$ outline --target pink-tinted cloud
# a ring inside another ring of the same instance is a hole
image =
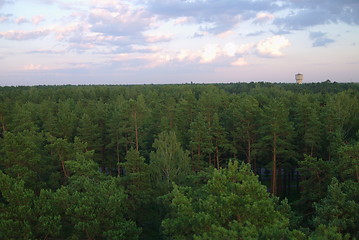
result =
[[[48,29],[37,29],[39,30],[29,31],[16,31],[12,30],[4,32],[0,32],[0,38],[3,38],[9,40],[15,40],[19,41],[35,39],[39,38],[44,37],[50,34],[50,30]]]
[[[40,16],[36,16],[32,17],[32,23],[36,25],[37,25],[45,20],[44,16],[38,15]]]
[[[23,67],[23,69],[27,71],[42,70],[48,70],[49,68],[45,66],[43,66],[39,64],[28,64]]]
[[[254,21],[254,23],[258,23],[260,24],[265,23],[271,21],[275,19],[275,16],[272,14],[264,12],[259,12],[259,14],[258,12]]]
[[[245,66],[250,64],[243,58],[238,58],[238,59],[230,64],[233,66]]]
[[[145,37],[147,42],[152,43],[159,42],[170,41],[172,38],[172,34],[162,34],[158,35],[154,34],[149,34],[147,35],[146,33]]]
[[[14,21],[16,22],[14,23],[21,24],[29,22],[25,17],[21,16],[22,17],[16,18]]]
[[[11,15],[10,14],[6,14],[4,15],[0,13],[0,23],[2,23],[8,21]]]

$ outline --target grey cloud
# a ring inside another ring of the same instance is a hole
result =
[[[239,0],[222,0],[224,1],[213,0],[201,1],[203,0],[192,1],[170,0],[160,1],[150,0],[148,4],[149,10],[163,18],[188,17],[193,17],[197,23],[212,23],[212,26],[205,30],[214,33],[218,33],[226,31],[232,28],[240,21],[254,18],[259,11],[273,12],[281,8],[278,5],[274,4],[270,1],[261,1]]]
[[[279,31],[302,30],[308,27],[313,26],[331,23],[344,22],[348,24],[359,24],[359,0],[299,0],[277,1],[263,0],[259,1],[243,0],[225,0],[221,1],[215,0],[194,0],[190,1],[180,0],[164,0],[160,1],[154,0],[148,0],[147,5],[149,11],[160,16],[161,18],[168,19],[179,17],[192,17],[198,23],[211,23],[212,25],[205,30],[214,34],[226,31],[234,27],[239,22],[254,19],[258,12],[263,12],[274,13],[280,10],[292,10],[293,14],[276,19],[272,22],[279,27]]]
[[[66,51],[62,51],[48,50],[35,50],[26,52],[28,54],[46,54],[50,55],[57,54],[62,54],[66,53]]]
[[[262,31],[258,31],[256,32],[250,33],[245,36],[249,36],[248,37],[254,36],[258,36],[266,32]]]
[[[359,24],[359,1],[355,0],[325,0],[321,1],[305,0],[299,1],[295,0],[291,0],[288,9],[292,9],[295,13],[289,15],[285,17],[276,19],[274,22],[278,26],[287,30],[301,30],[311,26],[313,26],[331,23],[343,22],[349,24]]]
[[[314,47],[318,47],[325,46],[330,43],[334,42],[334,40],[327,37],[326,34],[327,33],[319,32],[310,32],[309,36],[312,41],[313,39],[313,43],[312,46]]]
[[[302,30],[308,27],[315,25],[325,24],[335,20],[335,18],[329,13],[326,10],[322,9],[307,9],[299,11],[297,14],[290,15],[284,18],[279,18],[274,21],[274,25],[275,24],[279,26],[283,29],[296,30]]]

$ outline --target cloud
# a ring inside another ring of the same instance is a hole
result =
[[[32,17],[32,23],[36,25],[37,25],[45,20],[45,18],[43,16],[39,15],[40,16],[36,16]]]
[[[266,32],[262,31],[255,31],[257,32],[250,33],[245,36],[251,37],[254,36],[258,36]]]
[[[256,14],[256,19],[255,17],[254,23],[261,24],[271,21],[275,19],[275,16],[272,14],[264,12],[260,12]]]
[[[222,0],[224,1],[208,0],[204,1],[200,0],[185,1],[181,0],[164,0],[160,1],[154,0],[149,0],[147,5],[150,12],[158,15],[162,18],[169,19],[184,17],[192,18],[194,22],[201,24],[204,23],[212,23],[204,30],[216,34],[218,34],[232,29],[240,22],[248,19],[255,18],[257,12],[264,11],[273,12],[281,8],[277,5],[273,4],[269,1],[234,0]]]
[[[25,17],[21,16],[22,17],[16,18],[14,21],[16,22],[14,23],[21,24],[29,22]]]
[[[325,46],[330,43],[335,42],[334,40],[327,37],[326,34],[327,33],[319,32],[310,32],[309,36],[312,41],[313,39],[313,43],[312,46],[314,47],[318,47]]]
[[[159,42],[163,42],[170,41],[172,38],[172,34],[159,34],[161,35],[155,34],[145,34],[144,36],[147,42],[152,43]]]
[[[244,66],[249,65],[247,61],[243,58],[238,58],[238,59],[230,64],[233,66]]]
[[[295,0],[287,1],[288,4],[287,9],[291,11],[288,15],[274,20],[274,24],[286,30],[302,30],[312,26],[322,25],[325,24],[343,22],[348,24],[352,24],[359,25],[359,2],[356,0],[347,0],[343,1],[331,0],[316,1],[308,0],[303,0],[299,1]]]
[[[231,57],[235,56],[238,50],[238,46],[232,42],[231,42],[224,44],[223,50],[224,54]]]
[[[217,44],[208,44],[206,45],[205,45],[200,55],[201,61],[200,59],[200,63],[209,63],[214,61],[217,56],[217,55],[219,51],[218,46]]]
[[[108,35],[117,36],[139,36],[141,32],[150,28],[152,23],[154,23],[156,20],[154,16],[147,13],[143,8],[135,9],[131,9],[129,5],[123,4],[116,4],[113,8],[109,9],[103,8],[95,8],[91,10],[88,20],[88,23],[91,24],[91,31],[101,33]]]
[[[26,40],[37,39],[43,37],[44,37],[50,34],[50,30],[48,29],[37,29],[39,30],[29,31],[15,31],[13,30],[5,32],[0,32],[0,38],[4,38],[8,40],[14,40],[21,41]]]
[[[10,14],[1,14],[0,12],[0,23],[7,22],[12,15]]]
[[[294,13],[293,13],[283,18],[278,18],[274,21],[274,25],[275,24],[286,30],[302,30],[308,27],[312,26],[325,24],[329,23],[334,20],[333,19],[330,13],[325,9],[304,9]]]
[[[50,55],[57,54],[62,54],[66,53],[66,51],[62,51],[50,50],[34,50],[26,52],[26,54],[45,54],[49,55],[52,54]]]
[[[257,52],[260,56],[269,57],[279,57],[284,55],[281,51],[281,49],[291,45],[290,44],[289,40],[285,38],[286,37],[279,35],[275,35],[277,36],[270,37],[263,40],[257,43],[256,48]]]
[[[50,68],[41,65],[39,64],[28,64],[24,66],[23,69],[23,70],[30,71],[43,70],[47,70]]]

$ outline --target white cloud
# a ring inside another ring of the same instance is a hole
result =
[[[235,54],[236,54],[238,50],[238,46],[232,42],[231,42],[224,44],[223,50],[224,54],[231,57],[235,56]]]
[[[208,44],[206,45],[205,45],[202,51],[200,56],[201,58],[200,63],[209,63],[214,61],[217,56],[218,50],[219,52],[218,45],[216,44]]]
[[[243,54],[247,53],[251,51],[255,45],[254,43],[248,43],[240,45],[238,49],[237,48],[237,53],[239,54]]]
[[[291,45],[288,39],[283,36],[279,35],[275,35],[277,36],[270,37],[260,41],[256,46],[256,49],[259,55],[263,56],[272,57],[276,57],[283,56],[283,52],[282,54],[281,49]]]

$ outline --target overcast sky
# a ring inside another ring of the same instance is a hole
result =
[[[294,0],[282,1],[260,0],[150,0],[144,1],[92,0],[0,0],[0,85],[121,84],[193,83],[248,82],[254,81],[279,82],[295,82],[294,75],[299,72],[304,74],[304,82],[321,82],[328,79],[339,82],[359,82],[359,0]]]

